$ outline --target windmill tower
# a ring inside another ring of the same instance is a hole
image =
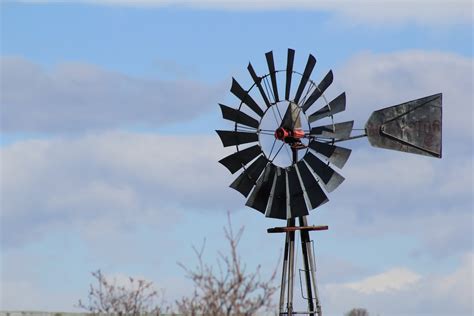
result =
[[[318,84],[310,79],[317,60],[310,54],[302,73],[293,69],[295,54],[294,49],[288,49],[286,69],[276,70],[272,51],[265,54],[269,73],[262,76],[257,75],[250,62],[247,68],[254,84],[246,90],[233,78],[230,91],[239,101],[238,107],[234,108],[220,104],[223,118],[233,122],[233,130],[217,130],[224,147],[235,146],[235,152],[219,161],[233,174],[242,169],[241,174],[229,185],[247,198],[245,205],[262,213],[267,217],[286,220],[286,226],[267,229],[269,233],[285,233],[285,241],[279,309],[279,315],[308,314],[321,316],[322,312],[317,285],[315,258],[309,231],[327,230],[328,226],[308,226],[308,213],[328,201],[328,194],[337,188],[345,179],[340,173],[351,153],[350,149],[340,146],[341,142],[366,137],[372,146],[440,158],[442,151],[442,95],[438,94],[410,101],[373,112],[360,135],[352,135],[354,121],[336,122],[335,116],[346,109],[346,96],[343,92],[329,102],[324,93],[333,81],[333,74],[330,70]],[[298,230],[300,234],[307,307],[307,311],[295,311],[293,305],[295,258],[295,234]]]

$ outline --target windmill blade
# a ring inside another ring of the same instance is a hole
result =
[[[292,130],[296,128],[301,128],[300,110],[300,109],[295,103],[291,102],[289,102],[288,106],[281,123],[280,126],[281,127]]]
[[[270,76],[272,85],[275,102],[279,102],[278,88],[277,85],[276,76],[276,72],[274,63],[273,52],[271,51],[265,54],[269,71]]]
[[[258,128],[259,126],[259,121],[258,121],[245,113],[241,111],[227,106],[219,103],[221,110],[223,118],[243,125],[251,127]]]
[[[312,141],[307,145],[312,149],[323,156],[327,157],[328,161],[338,167],[342,169],[351,154],[351,150],[346,148],[328,144],[316,141]]]
[[[262,151],[259,145],[254,145],[254,146],[238,151],[218,161],[224,166],[233,174],[255,158],[262,153]]]
[[[289,200],[291,216],[293,218],[295,217],[308,215],[308,210],[307,206],[305,202],[304,194],[297,172],[295,166],[288,167],[288,174]]]
[[[216,130],[221,140],[224,147],[225,147],[247,143],[258,141],[258,133],[244,132],[230,131]]]
[[[306,85],[308,81],[316,63],[316,60],[314,56],[310,54],[307,61],[301,80],[296,93],[294,101],[295,103],[299,103],[299,101]]]
[[[260,211],[261,213],[265,213],[268,203],[273,183],[275,176],[276,168],[273,164],[269,163],[265,168],[264,172],[257,181],[256,187],[255,187],[245,205]]]
[[[257,159],[245,170],[240,174],[238,178],[234,180],[234,182],[229,186],[242,194],[247,197],[250,192],[255,184],[256,184],[257,180],[267,164],[268,160],[262,155]]]
[[[305,161],[300,160],[296,165],[300,177],[303,184],[303,188],[307,195],[310,204],[310,208],[314,209],[323,204],[329,201],[324,191],[321,188],[318,182],[309,168],[304,162]]]
[[[327,105],[322,108],[311,115],[309,116],[308,120],[310,123],[325,117],[344,111],[346,106],[346,99],[345,92],[341,94],[333,100]]]
[[[288,49],[287,61],[286,74],[286,82],[285,95],[285,99],[289,101],[290,99],[291,82],[292,78],[294,59],[295,51],[292,49]]]
[[[276,166],[276,171],[270,194],[269,201],[265,215],[266,217],[282,219],[287,219],[287,205],[286,182],[286,170]]]
[[[343,177],[322,161],[314,155],[308,151],[302,160],[306,162],[309,166],[315,173],[323,183],[325,188],[328,192],[332,192],[335,189],[344,181],[344,177]]]
[[[271,105],[267,96],[261,84],[262,78],[258,76],[257,75],[254,70],[252,65],[249,63],[247,68],[251,76],[261,95],[267,107],[270,107]]]
[[[433,157],[441,158],[442,154],[442,93],[437,94],[414,100],[373,112],[366,124],[366,131],[369,142],[372,146]]]
[[[261,117],[265,114],[262,110],[249,94],[240,85],[234,78],[232,78],[231,93],[232,93],[244,103],[253,111]]]
[[[354,121],[349,121],[345,122],[315,127],[310,130],[310,135],[314,136],[318,136],[326,138],[345,139],[349,138],[353,127]]]
[[[319,98],[332,83],[333,81],[333,74],[331,69],[328,73],[318,85],[307,100],[306,101],[302,107],[303,111],[306,112]]]

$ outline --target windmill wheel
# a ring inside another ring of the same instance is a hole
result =
[[[350,137],[354,121],[334,123],[334,115],[345,110],[345,92],[328,102],[324,93],[333,81],[333,74],[330,70],[318,85],[309,78],[316,64],[316,59],[310,54],[303,73],[293,70],[295,51],[288,48],[287,64],[285,70],[276,70],[272,52],[265,53],[269,73],[261,77],[257,75],[250,63],[247,68],[254,83],[247,91],[233,78],[230,91],[241,101],[237,109],[220,104],[223,118],[234,122],[234,129],[229,131],[216,130],[224,146],[236,146],[236,152],[219,161],[233,174],[243,168],[241,173],[230,186],[248,198],[246,205],[259,211],[271,218],[288,219],[308,215],[309,211],[314,209],[328,201],[327,194],[337,188],[345,179],[334,168],[342,169],[352,150],[334,145],[336,141]],[[299,80],[296,90],[292,92],[292,79]],[[280,97],[279,91],[284,91],[284,98]]]

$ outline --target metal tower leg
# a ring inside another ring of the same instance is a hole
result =
[[[289,250],[288,273],[288,286],[287,307],[288,315],[292,315],[293,313],[293,304],[294,274],[294,255],[295,257],[294,248],[295,233],[296,232],[293,231],[289,232]],[[293,218],[292,223],[293,226],[295,222]]]
[[[307,296],[308,304],[308,311],[314,311],[313,290],[312,285],[313,281],[312,278],[313,270],[311,266],[309,257],[311,249],[311,243],[308,231],[302,230],[300,231],[301,237],[301,246],[303,257],[304,272],[306,287]],[[302,217],[299,217],[299,226],[307,226],[306,216]],[[314,313],[310,313],[309,315],[314,316]]]
[[[267,232],[272,233],[279,233],[284,232],[286,236],[281,285],[280,293],[279,316],[286,315],[302,314],[314,316],[322,316],[321,304],[320,304],[317,285],[315,256],[314,258],[312,243],[309,235],[309,231],[318,230],[327,230],[329,226],[308,226],[306,216],[299,217],[299,225],[295,227],[295,219],[287,220],[287,227],[276,227],[268,229]],[[295,260],[295,233],[298,229],[301,233],[301,239],[305,281],[307,297],[302,293],[304,298],[308,300],[308,309],[305,311],[294,311],[293,300]]]
[[[318,292],[316,274],[316,266],[313,253],[313,250],[309,234],[309,231],[301,230],[301,239],[304,265],[306,286],[308,298],[308,307],[309,311],[314,311],[314,303],[316,304],[316,313],[318,316],[322,316],[322,312]],[[300,226],[308,226],[306,216],[304,216],[299,218]],[[310,313],[309,315],[314,316],[314,313]],[[314,295],[314,302],[313,300],[313,293]]]
[[[282,269],[282,275],[280,291],[279,311],[281,315],[281,313],[285,312],[285,297],[287,285],[286,281],[287,275],[288,260],[289,252],[289,232],[285,234],[286,236],[284,252],[284,255]],[[290,226],[290,223],[288,219],[287,224],[287,226]]]
[[[286,236],[282,274],[280,293],[280,297],[279,310],[280,315],[292,315],[293,309],[293,294],[294,266],[294,243],[295,235],[294,231],[292,232],[287,232]],[[295,224],[295,220],[290,218],[287,222],[287,227],[293,227]]]

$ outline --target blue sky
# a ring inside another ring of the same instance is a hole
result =
[[[73,305],[87,294],[91,271],[101,268],[110,277],[138,276],[153,281],[171,301],[189,293],[189,282],[176,262],[194,263],[191,247],[206,238],[208,259],[212,262],[217,250],[225,249],[222,230],[229,210],[235,226],[246,226],[240,250],[250,267],[260,264],[273,270],[283,246],[282,236],[266,235],[266,228],[284,224],[244,207],[244,198],[227,187],[234,178],[216,162],[230,152],[222,148],[214,129],[231,127],[220,118],[219,102],[237,107],[237,100],[230,95],[231,76],[248,87],[247,64],[250,60],[259,73],[266,72],[264,53],[273,49],[278,68],[284,68],[288,46],[296,50],[295,69],[303,70],[309,52],[318,59],[313,77],[316,82],[331,68],[336,78],[327,93],[331,98],[346,90],[348,110],[336,116],[339,121],[355,119],[355,127],[361,128],[373,110],[443,91],[443,159],[439,160],[372,148],[364,138],[344,145],[354,150],[342,173],[347,179],[330,197],[330,202],[311,214],[310,223],[330,225],[330,231],[315,234],[323,309],[327,315],[339,315],[358,305],[377,315],[470,315],[472,311],[472,240],[473,236],[472,165],[472,4],[468,1],[435,2],[359,1],[279,1],[225,2],[200,0],[175,2],[173,6],[161,1],[6,1],[1,4],[1,182],[2,310],[76,310]]]

